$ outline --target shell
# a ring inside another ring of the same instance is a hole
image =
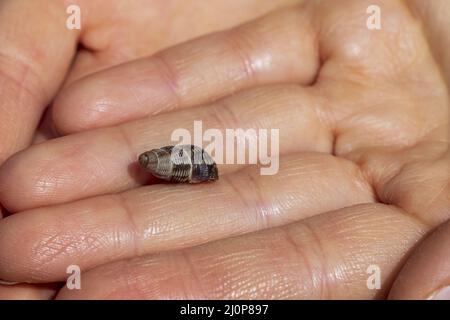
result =
[[[201,148],[194,145],[179,145],[175,146],[168,146],[152,150],[142,153],[139,157],[139,165],[156,177],[168,181],[178,183],[195,183],[218,180],[218,169],[216,164],[210,155]]]

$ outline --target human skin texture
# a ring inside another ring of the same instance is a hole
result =
[[[343,0],[286,2],[277,5],[247,1],[239,11],[219,1],[208,10],[157,1],[152,15],[141,8],[147,1],[129,2],[122,8],[100,1],[78,1],[87,19],[81,32],[70,32],[57,25],[66,18],[62,1],[40,13],[48,24],[30,39],[31,21],[17,30],[0,33],[0,39],[16,39],[1,56],[0,80],[10,89],[0,107],[2,114],[1,132],[6,134],[4,158],[27,146],[35,133],[35,144],[9,158],[0,168],[0,203],[12,214],[0,221],[0,279],[31,284],[21,286],[36,298],[49,298],[48,288],[25,287],[65,281],[67,266],[75,264],[82,268],[82,290],[49,291],[61,299],[267,298],[280,299],[349,298],[354,299],[443,297],[435,291],[450,285],[448,246],[448,219],[450,215],[449,168],[449,80],[448,27],[449,3],[445,1],[380,1]],[[191,129],[194,120],[202,120],[204,128],[280,128],[280,171],[274,176],[262,176],[254,165],[219,165],[220,180],[212,184],[188,185],[157,184],[135,165],[139,153],[169,144],[172,130],[179,128]],[[0,7],[0,25],[8,26],[30,8],[24,1],[4,1]],[[368,30],[366,7],[375,4],[381,8],[381,30]],[[367,286],[367,267],[377,265],[381,272],[381,287],[374,291]],[[162,18],[159,27],[167,32],[150,39],[146,30],[155,25],[154,16]],[[18,78],[12,78],[13,58],[22,62]],[[36,124],[50,100],[54,100],[36,134]],[[189,12],[205,13],[190,29]],[[69,67],[77,43],[84,45]],[[11,110],[8,106],[19,98],[19,106]],[[167,17],[175,16],[175,22],[167,27]],[[208,20],[218,10],[220,18]],[[54,38],[53,45],[41,46]],[[168,16],[158,14],[163,7]]]

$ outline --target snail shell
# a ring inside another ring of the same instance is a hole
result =
[[[178,183],[195,183],[218,180],[218,170],[216,164],[210,155],[201,148],[193,145],[179,145],[175,146],[168,146],[152,150],[142,153],[139,157],[139,165],[156,177],[168,181]]]

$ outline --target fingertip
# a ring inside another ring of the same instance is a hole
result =
[[[6,211],[13,213],[20,210],[20,201],[18,201],[25,192],[26,194],[27,186],[27,178],[26,180],[27,172],[27,166],[24,166],[22,171],[20,168],[21,167],[21,156],[23,151],[9,158],[0,168],[0,202]]]
[[[107,123],[106,119],[114,110],[115,103],[111,93],[108,93],[100,86],[91,85],[89,80],[81,80],[74,83],[70,86],[62,90],[55,98],[52,108],[52,116],[56,132],[61,135],[66,135],[100,127]],[[91,90],[95,87],[95,91]]]
[[[11,216],[0,221],[0,279],[9,282],[18,282],[16,283],[26,282],[15,272],[18,270],[28,269],[27,262],[29,255],[29,246],[27,240],[30,235],[25,232],[29,230],[16,229],[17,225],[17,221],[16,216]],[[20,234],[14,231],[21,230]],[[17,252],[23,253],[18,256]]]
[[[64,234],[64,223],[57,219],[52,220],[47,215],[46,209],[39,209],[37,210],[22,212],[20,214],[14,215],[0,221],[0,278],[9,281],[21,283],[45,283],[63,280],[68,266],[77,263],[77,259],[67,260],[67,252],[73,250],[77,246],[71,240],[70,235],[60,236]]]
[[[14,213],[42,206],[49,205],[49,199],[59,196],[54,191],[67,181],[73,178],[70,168],[70,163],[64,162],[64,159],[70,158],[70,154],[78,150],[63,150],[55,151],[54,147],[56,139],[50,142],[35,145],[16,154],[7,160],[5,164],[0,167],[0,202],[9,212]],[[72,146],[73,149],[77,146]]]

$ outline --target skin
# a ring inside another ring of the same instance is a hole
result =
[[[48,25],[40,40],[58,36],[69,57],[78,39],[84,46],[62,83],[69,59],[54,64],[55,55],[66,57],[62,49],[41,51],[36,39],[33,61],[40,59],[41,73],[23,68],[22,81],[3,80],[12,87],[25,83],[30,86],[16,89],[24,105],[17,108],[17,115],[32,101],[37,111],[20,130],[20,122],[5,124],[28,138],[3,151],[6,156],[30,142],[33,124],[62,85],[36,138],[37,142],[57,133],[63,137],[37,144],[11,157],[0,169],[0,202],[12,215],[0,221],[0,279],[41,284],[65,281],[67,265],[76,264],[83,268],[82,290],[61,289],[56,298],[130,298],[134,299],[177,298],[426,298],[450,283],[447,252],[449,210],[449,55],[445,53],[446,29],[438,21],[450,11],[449,2],[351,1],[308,1],[276,10],[267,4],[268,15],[237,25],[259,14],[249,4],[248,15],[215,23],[193,26],[191,34],[148,40],[129,39],[128,34],[144,34],[150,20],[142,12],[139,0],[128,8],[138,16],[132,23],[125,19],[117,34],[106,26],[112,11],[102,2],[86,2],[87,28],[73,38],[57,34],[63,30]],[[140,152],[168,144],[174,128],[192,128],[193,120],[202,120],[205,128],[280,128],[280,172],[273,176],[261,176],[255,166],[219,166],[220,181],[193,186],[155,184],[134,165]],[[377,3],[382,9],[382,30],[366,29],[366,6]],[[382,281],[380,290],[367,289],[368,265],[379,265]],[[41,74],[42,101],[26,95],[39,87],[30,75]],[[19,15],[28,8],[6,1]],[[11,51],[22,52],[24,43],[13,43]],[[47,71],[50,64],[59,78]],[[201,34],[205,36],[180,43]],[[237,26],[220,32],[211,31]]]
[[[441,257],[448,257],[448,247],[450,244],[450,223],[447,222],[434,230],[419,246],[413,253],[395,281],[389,295],[390,299],[421,299],[425,298],[444,299],[450,299],[449,294],[450,283],[449,281],[450,259]],[[446,297],[438,292],[445,287]]]

